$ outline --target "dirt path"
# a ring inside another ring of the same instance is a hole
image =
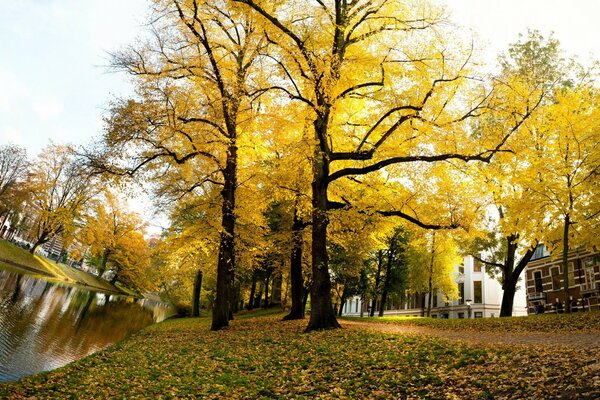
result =
[[[353,329],[362,329],[379,332],[401,334],[424,334],[459,341],[491,344],[512,345],[517,344],[526,345],[549,346],[558,346],[593,348],[600,351],[600,332],[552,333],[548,333],[542,332],[538,333],[488,332],[455,331],[439,330],[416,326],[410,326],[368,322],[342,320],[341,323],[344,328]]]

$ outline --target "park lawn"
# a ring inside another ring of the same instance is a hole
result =
[[[110,283],[91,274],[53,261],[44,257],[37,255],[33,255],[26,250],[4,240],[0,240],[0,267],[12,271],[29,274],[39,278],[71,284],[80,285],[97,290],[114,293],[121,291]]]
[[[390,324],[402,326],[416,326],[430,328],[438,330],[455,330],[479,332],[513,332],[517,333],[538,332],[598,332],[600,338],[600,311],[566,314],[542,314],[523,317],[466,319],[445,319],[395,316],[373,317],[344,317],[344,319],[366,322],[373,322]]]
[[[58,370],[23,379],[15,383],[0,384],[0,398],[70,398],[74,399],[157,398],[256,399],[260,398],[337,399],[377,398],[382,399],[461,399],[546,398],[591,399],[600,397],[600,384],[598,376],[598,349],[512,346],[472,345],[421,334],[387,334],[349,328],[308,333],[302,333],[307,321],[281,321],[282,314],[235,319],[228,330],[211,332],[208,318],[170,320],[148,327],[118,344]]]

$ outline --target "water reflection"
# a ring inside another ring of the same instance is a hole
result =
[[[56,368],[99,350],[154,322],[162,321],[171,313],[170,309],[161,303],[93,292],[52,283],[27,276],[0,270],[0,381],[8,381],[39,372]]]

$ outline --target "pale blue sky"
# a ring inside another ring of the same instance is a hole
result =
[[[126,76],[106,72],[107,53],[134,42],[136,37],[143,34],[148,6],[147,0],[0,0],[0,145],[11,142],[25,146],[30,156],[35,156],[50,141],[83,144],[100,134],[102,127],[101,117],[108,101],[116,95],[125,95],[131,91]],[[489,43],[488,59],[492,59],[528,27],[540,29],[544,34],[552,30],[567,51],[586,58],[591,52],[600,57],[600,24],[596,21],[600,14],[600,0],[446,0],[449,9],[454,11],[455,19],[478,30],[482,41]]]

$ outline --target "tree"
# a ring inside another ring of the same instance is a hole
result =
[[[471,54],[469,50],[452,54],[451,48],[459,48],[460,44],[445,39],[453,37],[449,32],[440,36],[442,13],[431,6],[412,7],[399,1],[320,1],[299,7],[293,2],[270,2],[254,0],[235,0],[245,4],[262,18],[271,42],[277,45],[278,50],[271,53],[273,64],[281,73],[264,92],[281,92],[288,98],[302,102],[306,106],[305,118],[312,121],[312,265],[311,316],[307,330],[339,328],[333,311],[327,249],[328,209],[348,206],[341,197],[332,203],[327,196],[343,180],[377,173],[393,175],[391,166],[416,162],[433,163],[450,160],[471,161],[489,161],[535,107],[535,101],[512,116],[513,127],[500,131],[495,129],[475,135],[467,126],[468,121],[483,112],[489,93],[473,84],[476,80],[470,69]],[[395,215],[427,228],[448,228],[458,226],[456,221],[433,222],[419,219],[407,208],[387,210],[386,215]]]
[[[457,287],[453,275],[454,269],[461,261],[456,244],[447,231],[439,231],[433,230],[427,231],[421,230],[415,232],[410,243],[409,258],[409,280],[411,290],[417,293],[428,293],[426,315],[430,316],[433,294],[441,291],[447,300],[458,297]]]
[[[507,148],[512,151],[498,155],[494,162],[478,171],[481,186],[487,188],[491,203],[497,211],[486,233],[475,239],[470,248],[470,254],[486,265],[486,270],[493,276],[498,276],[503,288],[503,294],[500,317],[511,316],[515,291],[521,275],[531,258],[538,243],[546,238],[546,233],[553,230],[548,221],[550,217],[543,201],[534,194],[540,176],[548,161],[563,157],[557,149],[548,145],[552,140],[544,130],[552,110],[556,108],[560,92],[566,90],[575,92],[573,71],[578,70],[577,66],[561,58],[559,42],[551,36],[545,38],[537,31],[529,31],[509,47],[508,54],[501,57],[502,78],[516,87],[523,87],[530,91],[539,91],[543,96],[541,104],[527,124],[527,129],[508,141]],[[488,123],[503,124],[503,120],[492,120]]]
[[[35,216],[31,231],[35,241],[29,252],[34,254],[38,247],[47,242],[57,235],[65,235],[71,233],[75,228],[85,206],[96,193],[92,178],[87,170],[76,160],[74,151],[70,146],[49,144],[35,161],[31,169],[28,186],[31,191],[30,206]]]
[[[148,252],[147,245],[143,236],[146,224],[137,213],[128,211],[125,204],[121,201],[116,194],[106,190],[101,198],[96,200],[91,208],[90,213],[85,218],[84,224],[79,234],[80,240],[89,250],[89,256],[99,260],[98,270],[100,275],[108,269],[113,271],[113,282],[119,276],[123,277],[128,276],[130,282],[136,281],[139,287],[140,279],[135,280],[135,272],[147,266]],[[138,274],[139,279],[144,274]]]
[[[4,214],[14,207],[19,205],[13,203],[12,199],[17,191],[19,183],[22,183],[26,178],[29,167],[29,163],[27,157],[26,150],[16,145],[2,145],[0,148],[0,214]]]
[[[531,169],[528,186],[532,194],[532,199],[544,213],[550,223],[549,228],[542,236],[550,249],[562,251],[563,281],[566,313],[570,312],[568,269],[569,271],[568,254],[570,248],[581,246],[592,248],[600,245],[597,231],[600,221],[599,193],[600,155],[598,148],[600,141],[600,112],[599,107],[600,93],[588,74],[584,74],[581,81],[570,87],[558,90],[554,104],[548,107],[534,132],[539,138],[536,154],[531,160]]]
[[[409,233],[404,227],[400,226],[394,230],[393,234],[389,237],[385,257],[386,269],[383,281],[381,297],[379,304],[379,316],[382,317],[390,292],[402,293],[406,288],[407,284],[408,260],[407,254],[409,237]]]
[[[177,200],[188,194],[219,191],[221,208],[220,241],[218,252],[216,296],[212,316],[212,329],[217,330],[228,326],[235,264],[236,189],[238,184],[239,135],[250,120],[248,106],[244,103],[252,75],[253,64],[263,44],[263,38],[257,34],[252,18],[227,2],[216,4],[206,2],[173,0],[169,1],[156,1],[158,18],[152,21],[153,41],[115,56],[114,65],[136,77],[139,99],[117,102],[107,121],[108,128],[104,140],[106,147],[102,153],[91,157],[100,168],[119,174],[134,174],[144,171],[156,180],[161,195]],[[115,168],[115,160],[121,160],[120,168]]]

